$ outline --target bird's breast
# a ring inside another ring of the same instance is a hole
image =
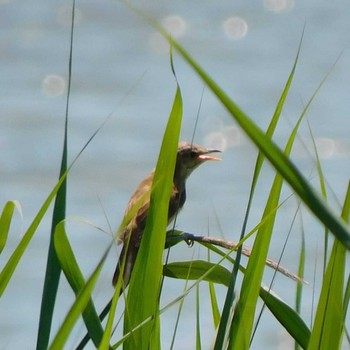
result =
[[[174,187],[170,200],[169,204],[168,217],[168,224],[170,224],[174,219],[178,211],[181,209],[184,204],[186,200],[186,193],[185,189],[184,189],[180,191],[175,187]]]

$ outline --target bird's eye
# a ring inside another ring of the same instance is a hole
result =
[[[190,156],[192,159],[196,158],[197,157],[197,153],[195,151],[191,151]]]

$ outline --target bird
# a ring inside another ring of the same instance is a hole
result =
[[[128,286],[133,268],[136,260],[145,227],[150,204],[150,199],[152,184],[154,176],[154,169],[139,185],[134,193],[131,197],[125,211],[123,222],[125,226],[118,238],[119,242],[124,244],[114,273],[112,282],[115,287],[121,272],[123,273],[122,281],[121,292]],[[190,174],[199,166],[207,161],[218,161],[222,159],[209,155],[220,150],[207,148],[187,142],[180,142],[178,148],[171,194],[169,202],[168,217],[168,226],[173,221],[179,211],[183,206],[186,200],[186,181]]]

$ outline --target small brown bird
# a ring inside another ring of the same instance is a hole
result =
[[[154,171],[152,171],[148,177],[142,181],[128,203],[125,213],[124,218],[130,217],[118,240],[124,244],[119,259],[113,278],[113,284],[114,286],[117,282],[124,259],[123,280],[122,289],[127,288],[136,259],[145,227],[150,203],[150,197]],[[185,189],[186,180],[195,168],[209,160],[217,161],[221,159],[208,154],[221,151],[214,149],[209,149],[183,141],[179,145],[174,174],[172,191],[169,203],[168,218],[168,225],[172,222],[179,210],[184,205],[186,198],[186,187]]]

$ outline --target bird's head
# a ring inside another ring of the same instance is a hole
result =
[[[185,181],[190,174],[195,169],[200,165],[209,160],[214,161],[218,161],[222,159],[210,155],[211,153],[220,152],[219,150],[206,148],[186,142],[181,142],[178,149],[174,179],[180,181]]]

